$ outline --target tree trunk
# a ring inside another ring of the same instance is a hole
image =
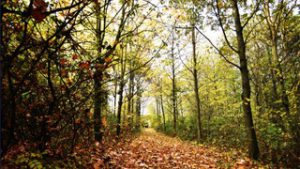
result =
[[[133,100],[134,84],[134,72],[132,70],[133,68],[132,57],[131,60],[129,64],[129,70],[127,70],[131,73],[129,73],[129,77],[128,94],[128,98],[127,113],[129,113],[130,116],[129,121],[130,119],[130,126],[133,125]]]
[[[285,87],[285,81],[283,72],[279,58],[278,51],[278,37],[280,22],[279,15],[281,14],[280,11],[277,11],[274,17],[271,16],[270,11],[269,5],[269,1],[266,1],[264,5],[264,10],[270,34],[270,36],[272,44],[271,48],[272,50],[272,56],[271,60],[272,62],[271,67],[277,80],[278,81],[280,86],[281,98],[282,106],[288,117],[290,116],[290,110],[289,105],[290,105],[288,96]]]
[[[0,159],[2,159],[3,149],[3,136],[2,132],[3,128],[3,93],[3,70],[4,50],[3,32],[3,23],[2,19],[3,13],[2,14],[4,3],[7,1],[3,0],[5,1],[0,0]],[[1,167],[1,163],[0,161],[0,165]]]
[[[160,82],[160,103],[161,109],[163,120],[163,125],[164,133],[166,131],[166,127],[165,114],[163,102],[163,97],[162,93],[163,91],[162,86],[162,82]]]
[[[197,141],[200,141],[202,138],[202,130],[201,119],[200,102],[199,90],[198,75],[197,64],[196,47],[196,42],[195,29],[195,25],[193,22],[192,27],[192,36],[193,54],[193,73],[194,87],[194,91],[196,103],[197,122]]]
[[[273,103],[274,102],[279,98],[278,96],[277,87],[278,89],[276,80],[275,76],[276,77],[274,69],[271,68],[270,73],[271,73],[272,85],[272,96],[273,98],[271,99]],[[272,54],[268,52],[269,57],[268,60],[270,65],[272,65]],[[273,107],[275,107],[274,105]]]
[[[113,112],[114,116],[116,116],[117,104],[117,92],[118,86],[117,75],[114,80],[114,91],[113,96],[114,100],[113,107]]]
[[[97,69],[95,74],[94,77],[94,90],[95,94],[94,99],[94,132],[95,140],[101,142],[102,140],[102,134],[101,130],[102,126],[101,122],[102,108],[102,104],[103,100],[101,94],[102,96],[102,86],[101,82],[102,78],[102,72]]]
[[[248,133],[249,149],[249,155],[254,159],[258,159],[259,155],[259,149],[254,126],[253,122],[251,106],[251,101],[250,103],[251,95],[251,90],[250,85],[249,72],[247,63],[246,50],[246,46],[243,35],[243,28],[241,24],[240,17],[237,0],[233,0],[233,13],[235,25],[237,42],[238,46],[238,52],[240,63],[240,70],[242,78],[242,102],[244,113],[246,128]]]
[[[160,112],[160,100],[159,100],[159,97],[156,96],[155,98],[155,106],[157,107],[155,109],[156,110],[157,117],[160,118],[160,114],[162,113]],[[159,120],[160,120],[160,119]]]
[[[102,140],[102,126],[101,122],[102,110],[102,105],[104,101],[102,95],[102,82],[103,74],[102,69],[101,71],[99,67],[96,67],[93,80],[94,80],[94,127],[94,134],[95,140],[101,142]],[[102,32],[101,27],[101,11],[100,5],[99,3],[95,3],[96,9],[96,20],[97,24],[96,31],[97,47],[98,53],[98,57],[101,57],[102,47],[102,36],[103,36],[101,32]],[[100,64],[102,63],[97,63]]]
[[[172,64],[172,102],[173,118],[173,128],[176,134],[177,132],[177,94],[176,81],[175,64],[174,47],[174,37],[173,35],[172,44],[171,54]]]
[[[5,130],[8,130],[8,143],[9,145],[16,141],[15,136],[15,135],[16,119],[16,105],[15,94],[16,94],[13,81],[12,78],[12,74],[9,69],[8,67],[7,70],[7,76],[9,88],[9,112],[8,116],[9,118],[9,124],[7,121],[8,128]]]
[[[282,105],[285,111],[287,116],[291,115],[290,114],[289,104],[289,100],[286,91],[285,86],[285,82],[282,69],[280,64],[279,59],[277,47],[277,39],[275,36],[272,41],[272,58],[274,65],[273,63],[273,68],[278,81],[279,81],[279,83],[281,91],[281,95]]]
[[[296,130],[295,138],[297,139],[295,139],[298,145],[299,145],[298,148],[299,150],[300,148],[299,149],[300,145],[300,122],[299,124],[300,120],[300,80],[299,80],[297,85],[296,88],[296,109],[295,122],[296,120],[295,127],[295,132]]]
[[[141,89],[139,79],[137,79],[136,84],[137,95],[136,102],[136,129],[140,129],[140,124],[141,126],[140,122],[141,112],[141,91],[140,91]]]
[[[117,128],[116,133],[117,131],[117,136],[120,136],[121,130],[121,116],[123,101],[123,94],[124,80],[122,79],[120,83],[119,90],[118,94],[119,94],[118,106],[117,115]]]
[[[121,58],[121,71],[120,80],[119,93],[118,91],[119,97],[118,103],[117,118],[117,128],[116,132],[117,136],[120,136],[121,132],[121,116],[123,101],[123,92],[125,84],[124,76],[125,76],[126,65],[124,57],[124,50],[122,47],[121,51],[122,49]]]

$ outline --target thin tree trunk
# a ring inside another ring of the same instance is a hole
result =
[[[116,77],[115,76],[114,85],[114,94],[113,95],[114,99],[113,108],[113,112],[114,116],[116,116],[117,104],[117,96],[118,82]]]
[[[182,93],[180,93],[180,95],[178,97],[179,101],[178,102],[179,106],[178,104],[178,109],[180,110],[180,114],[183,119],[184,118],[184,114],[182,102]],[[182,121],[180,122],[184,122],[184,121],[182,118]]]
[[[9,68],[7,70],[7,74],[9,89],[9,114],[10,112],[9,116],[8,137],[8,144],[12,144],[15,140],[15,135],[16,119],[16,109],[15,90],[14,85],[12,80],[12,76],[10,70],[8,70]]]
[[[155,103],[156,109],[155,107],[156,113],[158,118],[160,118],[160,113],[161,115],[160,109],[161,111],[160,106],[160,102],[159,97],[156,96],[155,99]]]
[[[279,62],[279,59],[277,47],[277,38],[275,38],[274,40],[273,38],[272,49],[272,58],[274,63],[273,68],[274,68],[275,76],[276,76],[280,86],[281,91],[281,95],[282,105],[283,106],[285,111],[287,114],[288,117],[290,113],[289,104],[289,100],[286,92],[285,85],[285,81],[283,76],[283,72],[281,66]]]
[[[126,98],[128,98],[127,113],[129,113],[130,117],[130,127],[133,123],[133,104],[132,97],[133,99],[134,85],[133,87],[134,81],[134,72],[131,70],[133,69],[132,58],[131,59],[129,65],[129,69],[128,71],[130,72],[129,75],[128,93],[128,97]]]
[[[135,104],[134,99],[134,91],[135,83],[134,78],[135,80],[135,76],[134,72],[132,72],[133,76],[132,77],[132,86],[131,91],[132,89],[131,94],[132,92],[131,99],[131,112],[132,110],[131,115],[131,121],[132,127],[134,124],[134,115],[135,117],[134,110],[135,112],[134,107],[134,102]]]
[[[160,102],[161,110],[163,118],[163,125],[164,133],[166,131],[166,127],[165,114],[163,102],[163,95],[162,94],[163,90],[162,86],[162,82],[160,82]]]
[[[295,125],[295,129],[296,133],[295,135],[296,141],[298,144],[299,145],[298,147],[300,150],[299,146],[300,147],[300,122],[299,124],[300,120],[300,80],[299,80],[297,85],[296,88],[296,114],[295,118],[296,122],[299,122],[293,125]]]
[[[94,78],[94,120],[94,134],[95,140],[101,142],[102,140],[102,134],[101,130],[102,126],[101,122],[102,110],[102,104],[104,100],[103,99],[101,95],[102,95],[102,80],[103,74],[102,70],[98,67],[97,66],[95,71]],[[95,4],[96,8],[96,19],[97,29],[96,27],[97,48],[99,55],[98,57],[101,57],[102,46],[102,42],[101,19],[101,10],[100,5],[97,1]]]
[[[4,49],[3,32],[3,23],[2,19],[3,13],[2,14],[4,3],[7,1],[3,0],[5,1],[0,0],[0,159],[2,159],[3,149],[3,136],[2,132],[3,128],[3,108],[3,71]],[[0,166],[3,165],[1,164],[2,160],[0,160]]]
[[[245,119],[246,128],[248,133],[249,145],[249,155],[254,159],[258,159],[259,155],[259,149],[255,130],[253,122],[251,106],[251,101],[250,103],[251,95],[251,90],[250,85],[249,72],[247,63],[246,50],[246,44],[243,35],[243,28],[241,24],[239,10],[237,0],[233,0],[233,13],[236,31],[236,35],[238,47],[238,52],[240,63],[240,70],[242,78],[242,100]]]
[[[173,34],[172,45],[171,53],[172,65],[172,102],[173,118],[173,128],[176,134],[177,132],[177,93],[176,82],[175,65],[174,47],[174,36]]]
[[[192,27],[192,36],[193,54],[193,72],[194,86],[194,90],[196,103],[197,121],[197,141],[200,141],[202,138],[202,132],[201,117],[200,102],[200,98],[198,88],[199,90],[198,77],[197,63],[196,48],[196,41],[195,30],[195,26],[193,22]]]
[[[101,126],[102,128],[101,121],[101,113],[102,115],[101,105],[103,100],[102,99],[101,93],[102,95],[101,88],[102,87],[101,80],[102,72],[98,70],[99,71],[96,71],[94,79],[94,88],[95,92],[94,101],[94,130],[95,140],[100,142],[102,141],[102,137]]]
[[[118,103],[117,120],[117,128],[116,132],[117,136],[120,136],[121,132],[121,116],[123,101],[123,92],[125,84],[124,76],[125,76],[126,65],[124,55],[124,48],[120,49],[122,50],[121,57],[121,73],[120,78],[119,93],[118,91],[119,97]]]
[[[140,122],[141,112],[141,91],[140,91],[141,89],[139,79],[137,79],[136,86],[137,93],[136,104],[136,129],[140,129],[140,124],[141,126]]]
[[[118,94],[119,94],[118,106],[117,117],[117,128],[116,133],[117,131],[117,136],[120,136],[121,130],[121,116],[123,101],[123,94],[124,80],[122,79],[120,83],[119,90]]]
[[[275,15],[277,16],[273,17],[271,16],[269,7],[269,3],[268,1],[264,3],[266,19],[270,33],[270,35],[272,43],[271,49],[272,51],[272,57],[271,62],[272,60],[272,69],[274,72],[274,74],[278,81],[280,86],[281,98],[282,105],[288,117],[290,116],[290,110],[289,105],[290,105],[288,96],[286,90],[285,85],[285,81],[282,68],[279,60],[278,49],[278,31],[280,23],[279,24],[280,20],[278,19],[280,16],[280,12],[277,12]]]

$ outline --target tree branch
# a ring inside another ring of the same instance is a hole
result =
[[[215,2],[217,2],[216,9],[217,7],[217,11],[216,11],[214,6],[212,3],[212,6],[216,15],[217,18],[223,34],[224,36],[225,41],[226,43],[229,47],[231,49],[235,52],[238,53],[238,50],[233,47],[230,43],[227,37],[226,31],[225,31],[222,20],[220,14],[220,12],[221,14],[220,9],[218,5],[218,0]]]
[[[216,47],[210,39],[201,31],[196,27],[195,27],[198,32],[213,46],[224,60],[235,67],[239,69],[240,69],[240,66],[235,63],[234,63],[227,58],[220,50],[220,49]]]
[[[249,22],[255,15],[258,10],[259,10],[260,2],[260,0],[257,4],[256,2],[256,6],[255,9],[247,19],[246,21],[242,26],[242,28],[245,28]]]

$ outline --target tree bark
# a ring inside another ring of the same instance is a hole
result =
[[[137,77],[136,84],[137,95],[136,102],[136,129],[140,129],[140,125],[141,109],[141,91],[140,91],[141,89],[139,80]]]
[[[289,105],[290,107],[289,99],[286,90],[285,85],[285,81],[283,72],[279,58],[278,51],[278,35],[280,23],[280,19],[278,19],[282,16],[277,16],[281,14],[281,12],[280,11],[276,12],[275,16],[273,18],[271,15],[269,7],[269,3],[267,0],[264,5],[265,8],[264,11],[270,34],[271,42],[272,57],[271,60],[272,61],[271,68],[276,78],[279,83],[280,87],[281,98],[282,106],[288,117],[290,116],[290,110]]]
[[[195,29],[195,25],[193,22],[192,27],[192,37],[193,55],[193,72],[194,87],[194,91],[196,103],[197,122],[197,141],[201,141],[202,137],[202,129],[201,118],[200,101],[199,90],[198,75],[197,64],[196,47],[196,40]]]
[[[273,66],[274,71],[280,86],[281,91],[281,95],[282,105],[288,117],[290,115],[289,102],[289,100],[286,91],[285,86],[285,82],[282,69],[280,64],[279,59],[277,45],[277,38],[274,37],[272,44],[272,52]]]
[[[121,117],[123,101],[123,95],[125,83],[124,77],[125,75],[126,65],[124,55],[124,50],[122,47],[121,51],[122,49],[121,58],[121,73],[120,78],[119,93],[118,91],[119,97],[118,103],[117,118],[117,128],[116,132],[117,136],[120,136],[121,132]]]
[[[94,134],[95,140],[101,142],[102,140],[102,131],[101,133],[102,127],[101,121],[102,111],[102,105],[104,101],[102,95],[102,80],[103,74],[102,70],[98,67],[96,67],[96,68],[93,80],[94,80],[94,120]],[[101,57],[103,36],[102,33],[101,22],[101,12],[100,5],[97,1],[95,4],[96,8],[96,23],[97,21],[96,33],[97,45],[98,57]],[[97,63],[100,64],[102,63]]]
[[[243,35],[243,28],[241,24],[240,16],[239,11],[237,0],[233,0],[233,14],[236,31],[236,35],[238,47],[238,52],[240,64],[240,70],[242,78],[242,104],[244,112],[245,121],[246,127],[248,133],[249,149],[249,156],[253,158],[254,159],[258,159],[259,155],[259,149],[254,126],[253,122],[251,106],[251,101],[250,103],[251,95],[251,90],[250,85],[249,72],[247,63],[246,50],[246,44]]]
[[[166,131],[166,127],[165,114],[163,102],[163,96],[162,91],[163,93],[162,83],[160,79],[160,103],[161,109],[163,120],[163,127],[164,133]]]
[[[133,64],[132,59],[134,58],[131,58],[129,65],[129,69],[128,71],[130,72],[129,75],[128,93],[128,98],[127,113],[129,113],[130,117],[130,125],[133,125],[133,100],[134,84],[134,72],[132,70],[134,65]]]
[[[94,132],[95,140],[101,142],[102,140],[102,134],[101,130],[102,126],[101,124],[102,108],[102,101],[103,103],[102,96],[102,87],[101,89],[102,83],[101,85],[102,72],[98,70],[97,69],[95,75],[94,80],[94,90],[95,94],[94,99]]]
[[[2,19],[3,13],[2,14],[4,3],[7,1],[0,0],[0,159],[2,159],[3,149],[3,137],[2,133],[3,127],[3,104],[3,70],[4,50],[3,33],[3,23]],[[0,161],[0,165],[1,167],[1,163]]]
[[[117,75],[115,76],[114,85],[114,91],[113,96],[114,100],[113,105],[113,112],[114,116],[116,116],[117,104],[117,92],[118,86]]]
[[[296,119],[296,122],[299,122],[295,124],[296,137],[296,141],[299,146],[298,147],[299,150],[300,148],[299,149],[300,145],[300,123],[299,125],[300,119],[300,80],[299,80],[297,85],[296,88],[296,117],[295,115]]]
[[[176,134],[177,132],[177,94],[176,81],[175,64],[174,47],[174,36],[173,34],[172,45],[171,53],[172,65],[172,102],[173,118],[173,128]]]

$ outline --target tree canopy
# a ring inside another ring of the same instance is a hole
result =
[[[300,6],[298,0],[280,0],[276,1],[216,0],[199,1],[189,0],[62,0],[58,1],[50,0],[0,0],[0,111],[1,165],[5,168],[153,168],[208,168],[246,168],[261,167],[296,168],[300,166]],[[150,153],[143,156],[143,150]],[[167,150],[172,147],[177,151]]]

